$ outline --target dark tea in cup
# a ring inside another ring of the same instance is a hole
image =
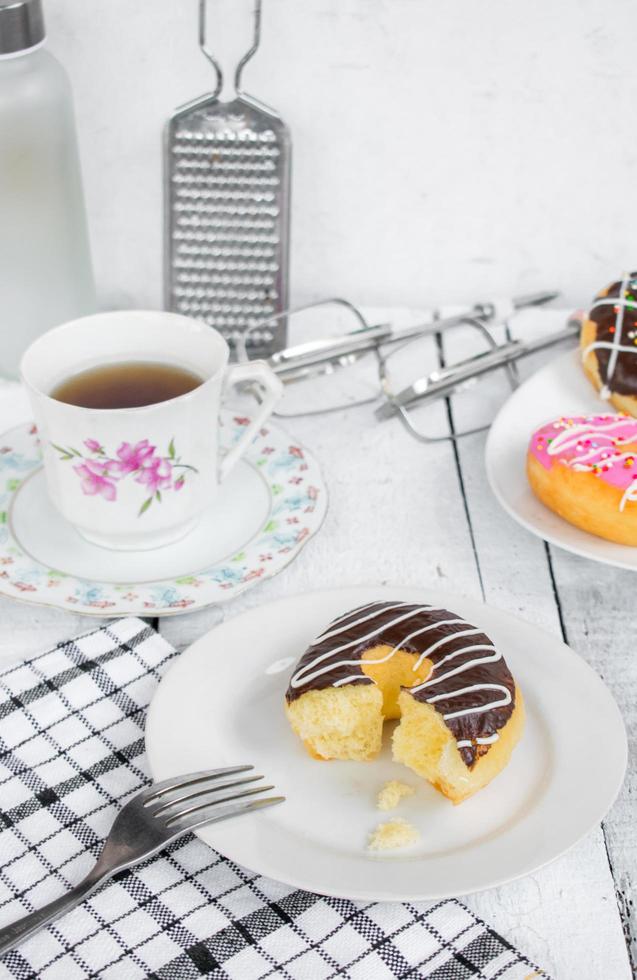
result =
[[[144,361],[130,361],[100,365],[77,373],[56,385],[50,393],[50,397],[67,404],[90,409],[115,409],[136,408],[160,403],[183,395],[199,387],[205,380],[185,367],[158,362]]]

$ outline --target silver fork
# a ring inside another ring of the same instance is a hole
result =
[[[0,930],[0,955],[19,944],[38,930],[71,910],[116,873],[156,854],[186,832],[241,814],[268,807],[284,801],[285,797],[269,797],[240,802],[244,798],[274,789],[263,785],[246,789],[239,788],[264,778],[259,775],[235,777],[252,770],[253,766],[245,765],[198,772],[162,781],[143,790],[130,800],[117,815],[97,862],[85,878],[68,893]]]

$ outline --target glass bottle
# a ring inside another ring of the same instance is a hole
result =
[[[31,341],[50,327],[97,310],[70,83],[63,66],[43,47],[46,40],[41,0],[0,0],[0,374],[16,377],[21,356]]]

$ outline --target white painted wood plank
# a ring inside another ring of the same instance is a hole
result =
[[[552,864],[519,881],[463,899],[478,915],[556,980],[631,980],[632,976],[618,914],[613,883],[606,859],[602,829],[598,828],[570,851]]]
[[[555,863],[521,881],[469,898],[469,905],[555,977],[608,978],[630,978],[631,972],[602,828],[598,828],[582,842]],[[524,617],[559,637],[561,628],[545,544],[512,521],[500,508],[488,487],[484,463],[484,435],[477,435],[458,441],[458,453],[486,601]],[[452,400],[452,416],[457,429],[469,426],[479,407],[495,411],[503,395],[504,387],[493,379]],[[447,336],[444,348],[450,360],[469,355],[475,346],[464,330]],[[519,333],[536,332],[536,318],[525,313]],[[585,601],[591,586],[590,576],[585,576],[579,599]],[[521,364],[522,377],[538,367],[536,357],[535,364]],[[549,329],[557,329],[554,317],[541,318]],[[595,921],[596,943],[590,943],[590,922]],[[584,652],[577,641],[574,648]]]
[[[0,597],[0,663],[28,657],[43,651],[61,641],[87,631],[100,625],[100,621],[91,617],[80,616],[69,612],[39,607]]]
[[[541,540],[531,535],[508,516],[500,507],[488,486],[484,457],[486,432],[457,440],[457,451],[482,578],[485,601],[525,618],[557,635],[560,631],[559,616],[549,572],[545,546]],[[452,420],[457,431],[469,428],[476,417],[492,419],[510,391],[499,372],[499,377],[487,378],[469,391],[451,399]],[[444,340],[445,359],[449,362],[470,356],[479,349],[474,332],[460,328],[447,334]],[[504,330],[495,330],[494,335],[499,343],[505,339]],[[528,372],[528,365],[521,363],[521,373]]]
[[[629,764],[625,782],[617,801],[604,822],[605,838],[627,939],[630,947],[633,968],[637,974],[637,837],[635,833],[635,800],[637,796],[637,652],[635,644],[635,621],[634,606],[637,583],[634,573],[594,563],[552,547],[551,552],[566,634],[571,645],[581,653],[603,678],[613,693],[622,712],[629,740]]]

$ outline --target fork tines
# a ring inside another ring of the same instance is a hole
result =
[[[193,830],[205,824],[253,810],[261,809],[285,801],[282,796],[260,798],[243,802],[237,801],[274,789],[272,785],[261,785],[246,789],[240,787],[263,780],[263,775],[238,776],[253,770],[254,766],[244,765],[197,772],[162,781],[151,786],[143,800],[145,807],[170,830],[178,831]]]

